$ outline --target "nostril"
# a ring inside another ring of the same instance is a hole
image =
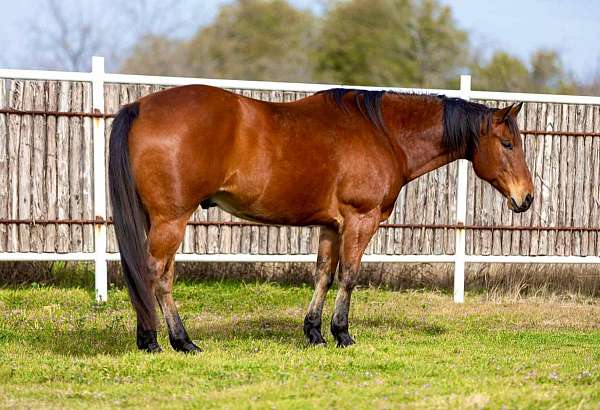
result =
[[[527,206],[531,204],[533,201],[533,196],[531,194],[527,194],[526,199],[525,197],[525,201],[527,205]]]

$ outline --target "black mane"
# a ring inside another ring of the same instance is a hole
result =
[[[355,93],[354,98],[355,107],[361,112],[364,117],[370,121],[372,125],[382,132],[387,133],[381,111],[381,104],[383,96],[387,91],[376,91],[357,89],[335,88],[318,92],[317,94],[325,94],[333,99],[336,105],[346,112],[348,113],[348,108],[343,99],[348,93]]]
[[[478,144],[481,131],[489,130],[492,122],[492,116],[494,109],[481,104],[468,101],[458,98],[450,98],[442,95],[428,97],[436,99],[442,103],[443,109],[443,144],[449,151],[463,153],[467,158],[471,158],[474,149]],[[322,91],[317,94],[325,94],[333,99],[336,105],[348,113],[348,106],[343,100],[347,94],[354,93],[354,105],[373,126],[382,132],[387,133],[381,110],[381,103],[384,95],[392,92],[355,89],[336,88]],[[518,127],[513,117],[509,117],[506,122],[511,132],[518,135]],[[400,95],[426,97],[428,96],[414,94],[402,94]]]
[[[445,96],[440,96],[443,104],[444,113],[443,116],[443,142],[446,148],[452,152],[459,152],[463,154],[468,158],[471,158],[474,148],[478,145],[480,134],[482,130],[482,124],[487,131],[491,126],[492,114],[492,109],[482,104],[472,102],[457,98],[449,98]]]

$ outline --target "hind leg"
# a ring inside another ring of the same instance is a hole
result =
[[[156,275],[155,286],[155,294],[167,324],[170,343],[175,350],[185,352],[199,352],[200,350],[190,339],[178,313],[172,294],[174,274],[174,262],[175,254],[183,238],[186,223],[188,219],[187,215],[174,221],[152,223],[148,238],[149,239],[150,265]]]
[[[197,353],[202,350],[194,344],[189,337],[181,319],[178,313],[177,308],[172,295],[172,291],[174,275],[174,255],[169,260],[162,276],[158,278],[156,290],[156,295],[161,309],[166,321],[168,329],[170,343],[175,350],[187,353]]]

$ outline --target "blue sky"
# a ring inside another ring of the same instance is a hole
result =
[[[459,25],[470,33],[471,42],[486,53],[501,48],[526,59],[533,50],[543,47],[555,49],[559,51],[567,67],[581,79],[600,69],[600,1],[590,0],[573,0],[569,1],[549,0],[439,0],[443,3],[451,6],[455,18]],[[32,22],[41,27],[48,21],[41,11],[42,0],[0,0],[0,14],[2,21],[0,28],[0,36],[3,40],[0,49],[0,66],[18,68],[26,64],[25,60],[23,39],[26,35],[26,29]],[[207,23],[213,18],[220,5],[228,0],[182,0],[178,12],[186,16],[186,25],[179,35],[183,35],[193,32],[198,25]],[[79,3],[100,11],[107,1],[97,0],[62,0],[62,2],[73,4]],[[290,0],[298,6],[318,11],[325,0],[310,1],[306,0]],[[149,2],[165,0],[145,0]],[[26,53],[34,52],[27,49]]]

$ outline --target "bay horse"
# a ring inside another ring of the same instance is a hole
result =
[[[387,219],[403,186],[417,177],[460,158],[470,160],[477,175],[495,187],[507,200],[507,206],[514,212],[525,212],[533,201],[533,182],[525,160],[522,139],[515,119],[523,103],[498,109],[456,98],[348,89],[332,89],[289,103],[263,102],[210,86],[194,85],[172,88],[149,95],[121,108],[113,122],[109,147],[109,183],[114,225],[129,294],[137,316],[137,347],[150,352],[162,351],[157,340],[156,299],[166,320],[171,345],[175,350],[194,353],[201,350],[190,339],[179,316],[172,295],[175,253],[183,239],[186,223],[198,206],[218,206],[236,216],[261,223],[302,226],[316,225],[321,227],[316,268],[314,274],[315,290],[304,321],[304,332],[310,344],[325,344],[321,329],[323,303],[337,269],[339,285],[330,329],[339,347],[353,345],[348,326],[350,301],[363,253],[380,222]]]

